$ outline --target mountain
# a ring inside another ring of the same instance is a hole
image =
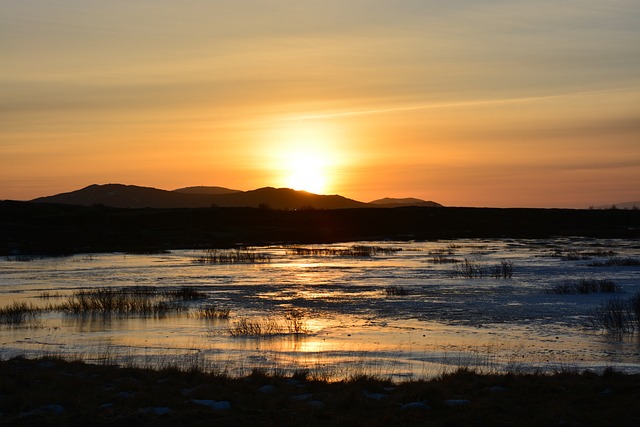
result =
[[[173,190],[175,192],[189,194],[227,194],[231,193],[242,192],[239,190],[235,190],[227,188],[214,186],[194,186],[190,187],[186,187]]]
[[[250,191],[236,191],[219,187],[192,187],[184,191],[169,191],[153,188],[130,185],[114,184],[99,185],[95,184],[75,191],[34,199],[32,202],[65,204],[89,206],[98,205],[125,208],[191,208],[216,206],[221,207],[260,207],[285,210],[306,208],[319,209],[335,209],[367,207],[366,203],[360,202],[337,195],[320,195],[289,189],[268,187]]]
[[[370,205],[377,205],[387,207],[419,206],[426,207],[442,207],[442,205],[438,203],[431,201],[427,201],[419,199],[413,198],[384,198],[369,202]]]

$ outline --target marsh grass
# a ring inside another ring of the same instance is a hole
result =
[[[43,256],[33,255],[27,255],[21,254],[23,255],[16,255],[8,256],[4,257],[5,261],[10,262],[31,262],[37,260],[43,259],[44,257]]]
[[[409,294],[409,290],[404,287],[395,285],[390,285],[392,286],[387,286],[384,291],[387,296],[405,296]]]
[[[235,321],[232,326],[228,328],[229,335],[233,337],[265,337],[279,335],[296,335],[308,333],[303,311],[298,309],[289,309],[284,312],[282,322],[273,317],[268,317],[256,319],[252,319],[247,317],[242,317]]]
[[[402,250],[401,248],[388,248],[377,246],[354,245],[347,248],[325,248],[321,247],[315,248],[292,246],[287,248],[287,254],[299,256],[325,256],[348,257],[370,257],[378,255],[390,255]]]
[[[39,293],[36,297],[43,300],[54,299],[64,298],[67,296],[66,295],[60,292],[56,292],[44,291]]]
[[[240,263],[244,264],[261,263],[267,263],[271,261],[270,255],[264,253],[260,253],[244,249],[219,250],[217,249],[207,249],[199,256],[193,259],[193,262],[203,264],[233,264]]]
[[[553,257],[560,258],[563,260],[570,261],[589,260],[595,257],[614,257],[618,254],[614,251],[605,249],[583,250],[572,249],[568,250],[562,249],[555,249],[551,256]]]
[[[511,278],[513,275],[513,266],[512,261],[502,260],[500,264],[487,266],[480,265],[465,258],[462,263],[449,272],[450,277],[457,278],[482,278],[486,277],[501,278]]]
[[[430,254],[430,258],[429,261],[436,264],[458,263],[462,261],[456,258],[447,257],[446,255],[442,254]]]
[[[640,266],[640,258],[624,257],[614,257],[604,261],[600,261],[589,263],[588,266],[595,267],[627,267],[631,266],[633,267]]]
[[[628,300],[616,299],[610,300],[593,310],[588,321],[589,326],[599,329],[603,329],[610,332],[625,333],[632,332],[636,330],[640,330],[640,291]]]
[[[93,314],[91,313],[126,315],[153,315],[158,316],[165,315],[170,312],[179,312],[188,309],[177,302],[202,298],[204,294],[188,287],[166,290],[144,287],[122,288],[102,288],[79,290],[69,296],[66,302],[48,306],[52,310],[57,310],[72,314]]]
[[[604,279],[589,279],[584,278],[574,281],[565,281],[554,285],[546,290],[546,293],[553,294],[580,294],[603,293],[612,293],[616,292],[620,289],[612,280]]]
[[[13,303],[0,309],[0,324],[15,326],[22,325],[28,322],[36,319],[42,310],[34,306],[34,305],[23,302],[14,301]]]
[[[276,320],[271,318],[255,319],[250,319],[246,317],[242,317],[233,323],[233,325],[227,330],[232,337],[256,337],[282,334],[284,330],[281,325]]]
[[[192,317],[203,319],[228,319],[230,316],[231,310],[227,308],[221,307],[214,304],[211,304],[195,309],[191,314]]]

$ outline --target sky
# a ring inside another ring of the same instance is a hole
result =
[[[450,206],[549,207],[583,208],[640,200],[640,2],[636,0],[220,0],[0,0],[0,199],[26,200],[78,189],[91,184],[121,183],[168,189],[204,185],[250,190],[266,186],[297,188],[323,194],[338,194],[364,202],[384,197],[416,197]]]

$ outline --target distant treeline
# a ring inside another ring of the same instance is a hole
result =
[[[128,209],[99,206],[90,207],[5,201],[0,203],[0,256],[47,255],[116,251],[147,252],[185,248],[224,248],[249,245],[340,242],[366,240],[422,240],[464,238],[544,238],[558,236],[577,236],[607,238],[640,238],[640,210],[509,209],[487,208],[441,208],[413,207],[382,209],[366,208],[327,210],[302,210],[292,211],[250,208],[136,209]]]

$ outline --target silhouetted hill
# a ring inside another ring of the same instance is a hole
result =
[[[431,201],[427,201],[415,198],[384,198],[369,202],[370,205],[377,205],[385,207],[397,207],[412,206],[435,207],[442,207],[442,205],[438,203]]]
[[[189,187],[181,188],[173,190],[175,192],[190,194],[227,194],[231,193],[242,192],[240,190],[236,190],[223,187],[211,186],[193,186]]]
[[[336,195],[319,195],[306,192],[283,188],[277,189],[269,187],[245,192],[226,189],[212,190],[212,187],[195,187],[203,190],[169,191],[154,188],[117,184],[107,184],[105,185],[92,185],[76,191],[34,199],[33,202],[77,205],[86,206],[101,205],[122,208],[174,208],[223,207],[259,207],[288,210],[305,208],[316,209],[337,209],[366,207],[367,204]],[[199,193],[207,188],[211,189],[209,194]]]

